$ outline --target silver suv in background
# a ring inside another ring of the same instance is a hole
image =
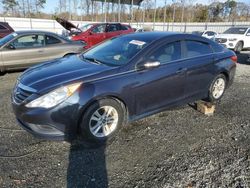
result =
[[[1,39],[0,40],[0,75],[9,70],[18,69],[23,69],[31,66],[35,64],[54,59],[66,56],[66,55],[73,54],[81,53],[84,49],[85,43],[78,41],[71,41],[65,38],[54,33],[42,31],[18,31],[10,34]]]

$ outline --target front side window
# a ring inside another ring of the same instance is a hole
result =
[[[80,28],[82,32],[84,32],[91,28],[92,26],[93,28],[93,24],[89,24],[85,25],[81,27]]]
[[[7,30],[7,28],[0,24],[0,30]]]
[[[165,45],[162,46],[150,55],[150,59],[155,61],[159,61],[162,64],[166,64],[171,62],[177,60],[181,59],[181,43],[180,41],[176,41],[176,42],[169,43]]]
[[[104,33],[106,28],[106,25],[102,24],[104,25],[99,25],[92,29],[92,32],[95,33]]]
[[[209,45],[202,42],[196,41],[185,41],[186,47],[186,53],[187,51],[186,56],[188,58],[195,57],[208,54],[212,53],[212,50]]]
[[[28,35],[22,36],[13,41],[11,44],[15,49],[26,48],[40,47],[44,46],[44,37],[43,35],[35,34],[31,34],[33,35]]]
[[[62,43],[60,42],[62,41],[57,38],[49,35],[46,35],[45,38],[46,45],[50,45]]]

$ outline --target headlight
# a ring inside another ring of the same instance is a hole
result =
[[[227,40],[231,41],[236,41],[238,39],[234,38],[231,38]]]
[[[81,83],[77,83],[61,87],[38,98],[34,100],[27,104],[26,103],[26,107],[33,108],[39,107],[44,108],[49,108],[53,107],[67,99],[69,97],[80,87]]]

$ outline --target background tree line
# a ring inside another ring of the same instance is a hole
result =
[[[120,9],[122,22],[128,22],[132,21],[137,22],[152,22],[155,14],[155,21],[160,22],[166,21],[167,22],[213,22],[220,21],[224,22],[231,21],[229,22],[238,21],[250,21],[250,5],[242,2],[238,2],[234,0],[228,0],[224,2],[217,0],[210,0],[210,5],[205,5],[196,3],[196,0],[170,0],[162,0],[161,5],[157,0],[157,6],[154,5],[154,0],[144,0],[140,7],[136,6],[133,6],[133,17],[131,13],[131,5],[121,5]],[[99,21],[104,21],[104,12],[106,12],[107,17],[107,21],[117,21],[118,15],[118,4],[95,2],[90,1],[92,0],[59,0],[58,4],[53,13],[49,13],[43,10],[47,0],[1,0],[2,8],[1,16],[29,17],[34,18],[53,18],[57,16],[72,20]]]

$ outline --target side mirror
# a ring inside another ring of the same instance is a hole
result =
[[[145,61],[147,62],[138,63],[136,67],[138,69],[136,70],[141,70],[152,69],[160,66],[161,63],[158,61]]]
[[[15,45],[9,44],[5,47],[8,49],[12,50],[17,49],[13,46]]]
[[[91,31],[89,31],[89,35],[93,35],[93,32]]]
[[[246,36],[250,36],[250,33],[247,33]]]

